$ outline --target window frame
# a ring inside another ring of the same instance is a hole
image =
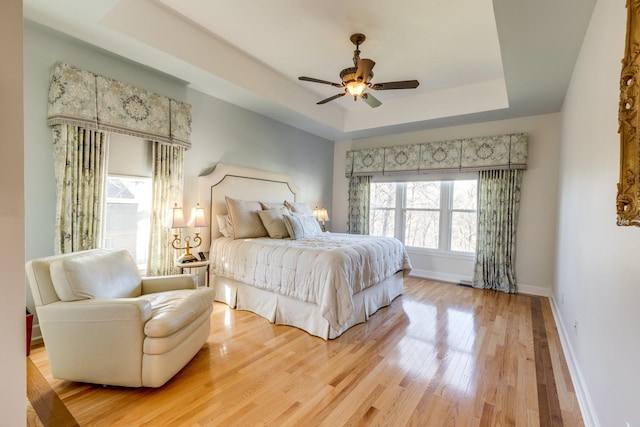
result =
[[[394,236],[405,244],[406,222],[406,212],[411,211],[439,211],[439,225],[438,248],[430,248],[407,245],[407,250],[418,253],[446,255],[458,258],[475,258],[475,252],[456,251],[451,249],[453,214],[455,212],[477,213],[477,191],[478,173],[461,173],[454,176],[445,176],[441,175],[429,177],[401,177],[390,180],[388,176],[372,177],[371,185],[386,183],[396,185],[396,204],[395,208],[370,208],[370,216],[372,210],[393,210],[395,214],[394,229]],[[407,182],[431,182],[440,181],[440,209],[430,208],[406,208]],[[453,209],[454,181],[476,180],[476,209]]]

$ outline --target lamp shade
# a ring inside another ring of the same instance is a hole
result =
[[[313,215],[316,220],[321,221],[325,221],[329,220],[328,213],[328,211],[324,208],[319,208],[317,207],[313,209]]]
[[[205,216],[204,212],[204,208],[200,207],[198,202],[196,207],[193,209],[190,221],[189,220],[189,225],[197,228],[204,227],[208,226]]]
[[[178,207],[176,203],[172,211],[172,217],[171,228],[183,228],[187,227],[187,224],[184,217],[183,209]]]

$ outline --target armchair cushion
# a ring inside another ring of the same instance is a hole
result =
[[[151,319],[147,321],[144,327],[145,336],[150,337],[167,337],[183,328],[191,323],[203,313],[211,308],[213,292],[212,288],[203,288],[196,290],[190,290],[184,289],[144,295],[137,299],[150,301],[152,312]]]
[[[105,298],[130,298],[139,296],[141,292],[141,278],[135,263],[127,250],[116,250],[105,252],[88,252],[77,257],[59,259],[51,263],[50,269],[51,279],[56,292],[62,301],[75,301],[84,299]]]

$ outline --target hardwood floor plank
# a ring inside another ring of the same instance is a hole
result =
[[[30,406],[38,417],[40,423],[46,427],[50,426],[55,427],[73,427],[79,425],[67,408],[28,356],[26,360],[27,384],[27,397],[30,403]],[[31,420],[36,424],[35,420]]]
[[[504,294],[409,277],[405,281],[405,292],[388,307],[380,310],[366,323],[353,327],[336,340],[324,341],[295,328],[275,325],[252,313],[229,309],[226,305],[215,303],[211,319],[212,330],[208,341],[190,363],[161,389],[105,387],[52,379],[44,347],[32,349],[33,369],[39,372],[81,426],[207,426],[212,425],[273,426],[411,425],[420,426],[543,426],[548,425],[583,426],[582,420],[547,298]]]

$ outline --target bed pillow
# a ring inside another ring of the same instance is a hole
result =
[[[248,201],[229,198],[225,197],[227,208],[233,231],[233,239],[245,238],[266,237],[268,234],[259,217],[258,212],[263,211],[260,203],[256,201]]]
[[[307,237],[312,237],[321,235],[322,231],[318,223],[312,215],[306,215],[293,213],[291,214],[285,214],[283,218],[291,239],[299,239]]]
[[[231,226],[229,215],[217,215],[217,220],[220,233],[225,237],[233,237],[233,230]]]
[[[285,204],[280,202],[260,202],[261,205],[263,210],[281,209],[286,208]]]
[[[283,216],[284,214],[288,214],[289,211],[281,204],[282,208],[278,209],[269,209],[258,212],[260,218],[269,235],[270,238],[274,238],[281,239],[287,237],[290,235],[284,221]]]
[[[308,203],[304,202],[289,202],[285,200],[284,204],[291,212],[296,213],[313,216],[313,211]]]

